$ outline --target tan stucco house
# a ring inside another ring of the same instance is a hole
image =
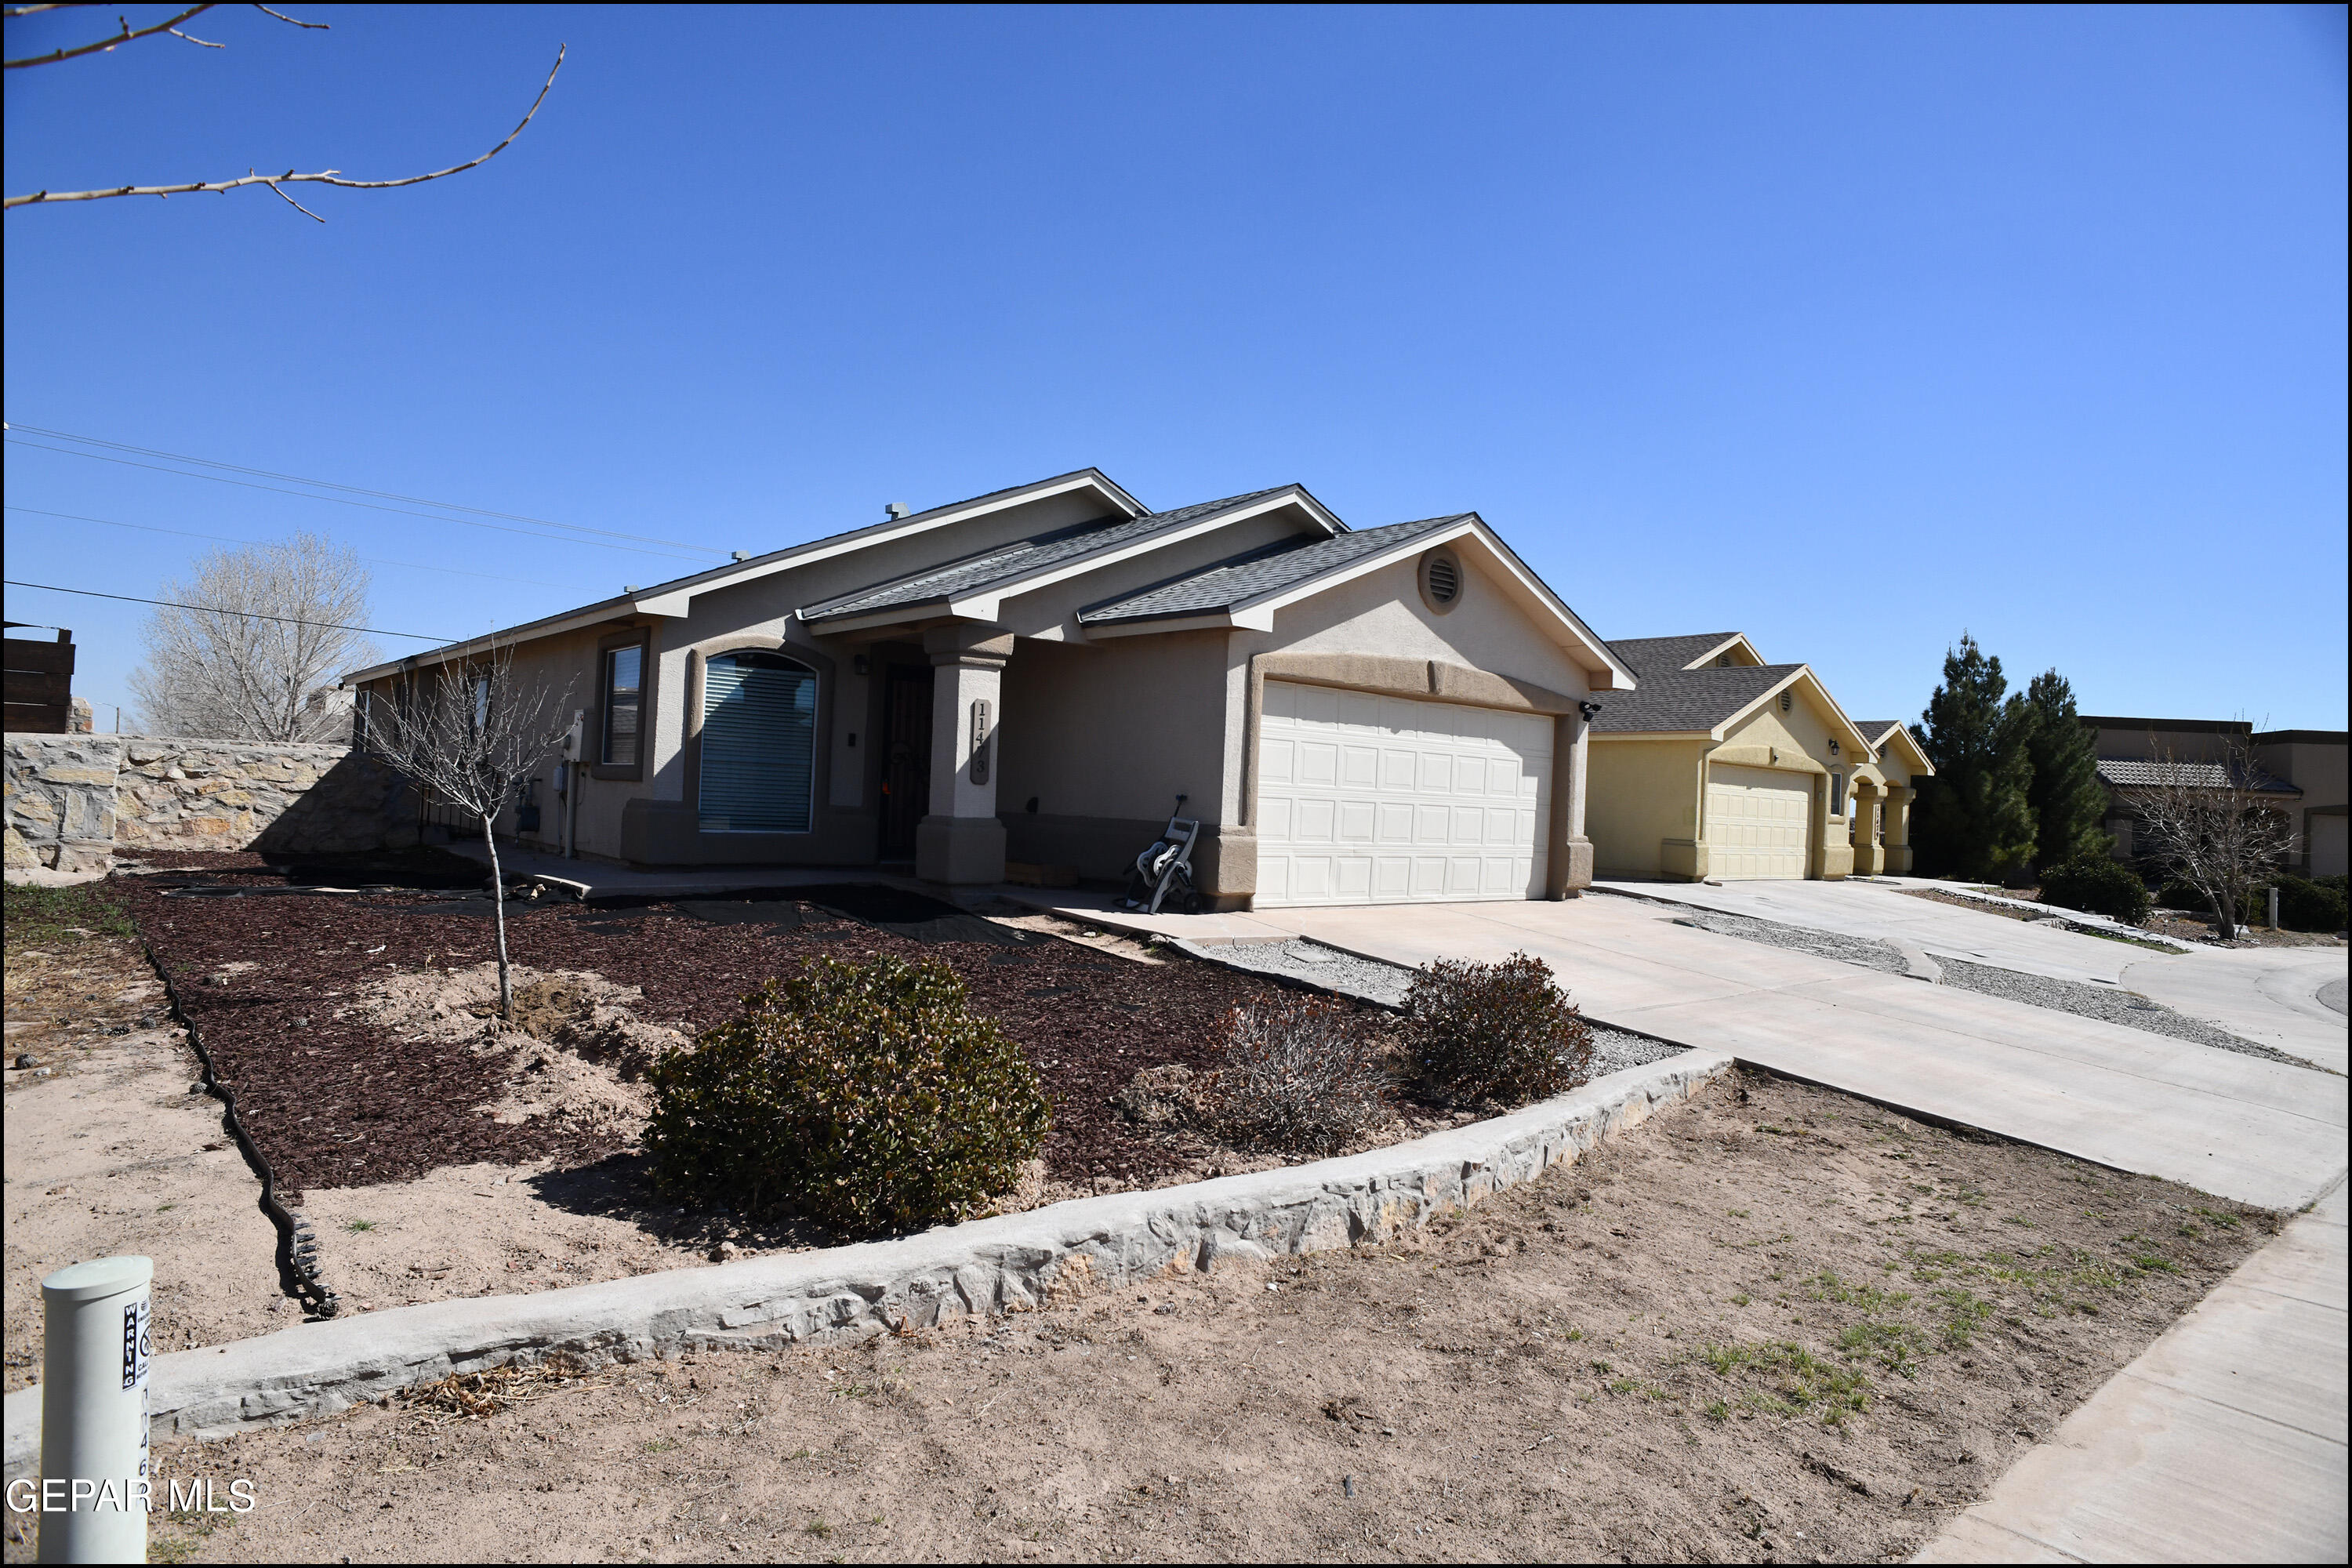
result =
[[[1864,729],[1849,720],[1807,665],[1768,665],[1747,637],[1734,632],[1616,641],[1610,647],[1638,678],[1636,689],[1603,699],[1592,724],[1587,827],[1600,876],[1678,879],[1832,879],[1908,869],[1907,826],[1913,780],[1933,771],[1906,730],[1893,721]]]
[[[352,675],[348,682],[385,701],[428,668],[510,647],[520,674],[572,692],[582,757],[557,795],[554,767],[499,826],[530,847],[640,865],[908,866],[923,879],[964,885],[1001,881],[1010,861],[1114,879],[1162,826],[1180,792],[1204,829],[1193,863],[1212,907],[1561,897],[1591,879],[1591,849],[1583,827],[1587,709],[1598,695],[1631,690],[1633,672],[1474,512],[1353,530],[1297,484],[1160,512],[1094,470],[1087,468],[777,551]]]
[[[2217,788],[2227,783],[2231,763],[2252,770],[2252,786],[2288,816],[2295,830],[2284,868],[2307,877],[2345,876],[2347,853],[2347,732],[2304,730],[2254,731],[2247,721],[2085,715],[2079,721],[2094,734],[2098,773],[2109,792],[2109,807],[2103,826],[2115,837],[2114,857],[2127,862],[2136,858],[2136,816],[2127,794],[2133,786],[2155,782],[2166,763],[2207,774]]]

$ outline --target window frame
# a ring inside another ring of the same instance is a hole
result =
[[[827,668],[805,650],[780,641],[772,646],[762,642],[726,646],[698,655],[698,679],[693,682],[695,744],[696,753],[691,804],[698,834],[717,837],[752,836],[773,837],[804,837],[817,831],[822,785],[826,780],[825,751],[827,743],[825,708]],[[703,824],[702,796],[709,777],[701,748],[706,735],[709,704],[709,667],[714,660],[755,653],[773,657],[806,674],[810,680],[810,750],[805,826],[798,828],[714,828]]]
[[[602,780],[642,781],[646,775],[646,756],[653,733],[655,679],[651,628],[641,626],[600,637],[596,647],[594,733],[589,751],[594,761],[589,763],[590,777]],[[637,690],[637,742],[635,761],[627,764],[606,762],[612,700],[611,679],[614,654],[633,647],[640,650],[639,680]]]

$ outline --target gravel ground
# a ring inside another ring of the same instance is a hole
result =
[[[1415,973],[1410,969],[1349,953],[1303,939],[1280,943],[1247,944],[1208,950],[1216,960],[1255,972],[1286,976],[1388,1005],[1400,1005]],[[1594,1077],[1680,1055],[1686,1047],[1594,1024]]]
[[[1938,956],[1945,984],[2030,1005],[2063,1011],[2202,1045],[2313,1069],[2312,1062],[2233,1035],[2212,1024],[2189,1016],[2133,993],[2032,974]]]
[[[2243,1038],[2132,993],[1937,956],[1943,984],[2028,1005],[2067,1012],[2198,1044],[2309,1068],[2311,1062]],[[1780,947],[1794,949],[1887,973],[1904,973],[1907,967],[1899,952],[1885,942],[1714,911],[1694,911],[1678,918],[1679,923]]]
[[[1677,923],[1779,947],[1805,952],[1819,956],[1893,973],[1906,973],[1907,963],[1897,951],[1886,942],[1717,911],[1691,910],[1677,917]]]

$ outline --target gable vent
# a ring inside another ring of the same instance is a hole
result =
[[[1460,589],[1459,571],[1454,561],[1439,556],[1432,561],[1429,574],[1431,596],[1440,603],[1450,603],[1458,595]]]
[[[1780,693],[1779,704],[1781,711],[1788,712],[1791,710],[1793,703],[1792,692],[1785,689]]]

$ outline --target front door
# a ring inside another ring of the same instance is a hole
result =
[[[882,788],[879,858],[885,861],[914,859],[917,827],[929,808],[933,671],[929,666],[891,665],[887,671],[884,731],[885,758]]]

